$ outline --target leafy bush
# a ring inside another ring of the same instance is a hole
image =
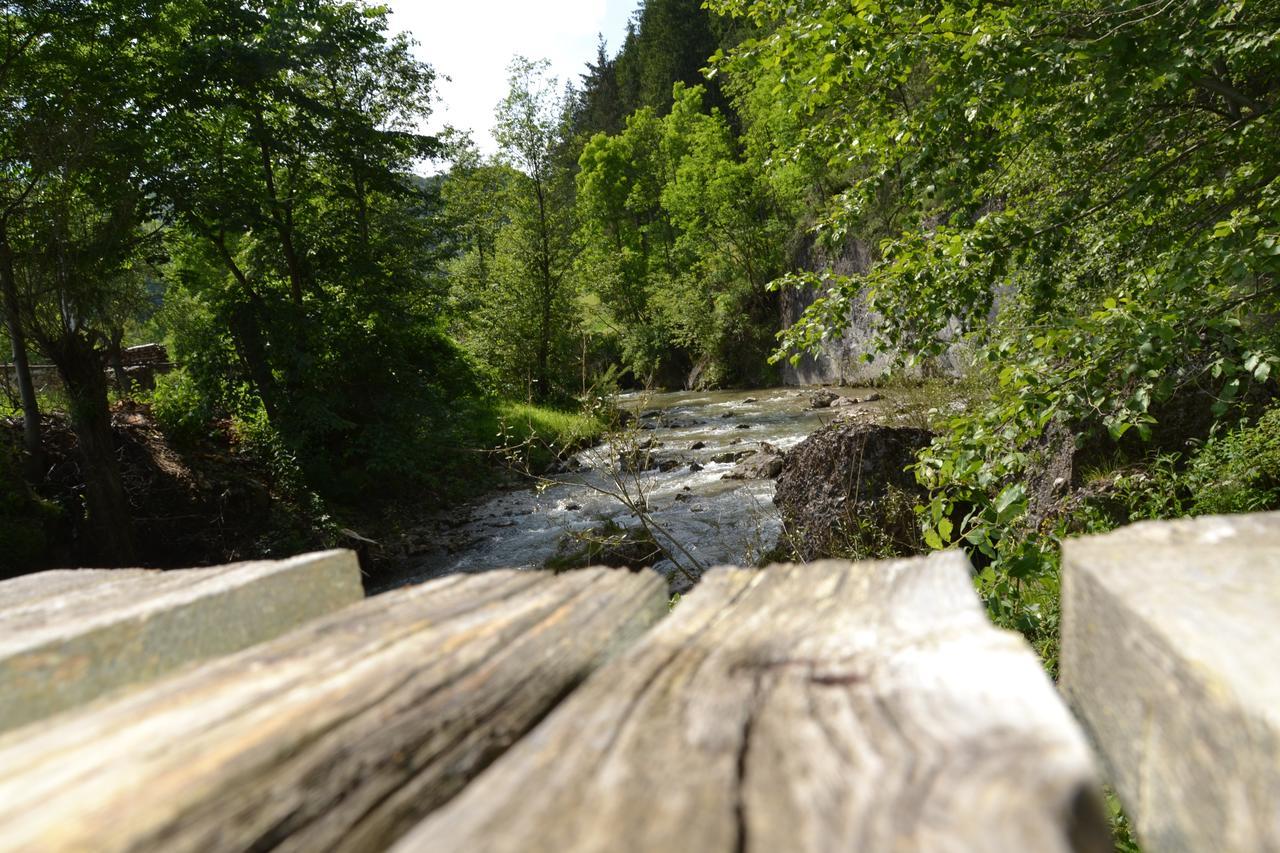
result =
[[[1193,516],[1258,512],[1280,509],[1280,406],[1263,414],[1256,422],[1211,438],[1185,458],[1177,454],[1158,454],[1138,464],[1103,473],[1095,473],[1085,487],[1086,500],[1078,517],[1068,520],[1072,530],[1097,533],[1142,520]]]
[[[289,449],[271,424],[263,408],[259,407],[247,415],[234,417],[232,421],[232,432],[236,449],[245,456],[268,472],[272,488],[284,497],[295,498],[306,491],[305,479],[296,457]]]
[[[1185,477],[1195,514],[1222,514],[1256,512],[1280,508],[1280,406],[1268,411],[1253,425],[1210,440],[1194,458]]]
[[[209,435],[215,414],[214,403],[187,372],[180,370],[156,377],[156,385],[151,397],[152,413],[166,434],[174,441],[189,444]]]

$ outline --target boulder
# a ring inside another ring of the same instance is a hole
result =
[[[819,430],[785,455],[774,500],[780,511],[791,544],[799,557],[808,560],[834,556],[887,556],[891,553],[906,553],[918,549],[919,536],[912,507],[924,495],[908,468],[933,436],[926,430],[838,421]]]
[[[742,460],[748,456],[752,455],[752,451],[727,451],[712,456],[711,461],[717,464],[735,464]]]
[[[779,476],[783,469],[785,459],[782,455],[764,450],[755,452],[738,462],[734,469],[726,473],[722,478],[729,480],[770,479]]]
[[[1067,510],[1069,494],[1078,481],[1082,451],[1077,448],[1074,432],[1062,422],[1054,421],[1049,424],[1041,435],[1027,449],[1026,469],[1023,478],[1028,500],[1027,523],[1031,528],[1038,528],[1058,517]]]
[[[838,394],[825,390],[819,390],[810,395],[810,407],[816,409],[830,408],[834,401],[840,398]]]

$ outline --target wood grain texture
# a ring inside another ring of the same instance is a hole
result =
[[[0,731],[36,721],[130,685],[141,684],[189,664],[227,654],[280,635],[308,621],[364,598],[356,556],[348,551],[331,551],[284,560],[243,563],[219,568],[161,572],[141,570],[84,570],[47,572],[0,583]]]
[[[0,740],[0,850],[89,851],[379,850],[456,791],[540,719],[592,669],[666,614],[665,584],[658,576],[596,569],[562,575],[512,571],[453,577],[366,601],[272,642],[156,683],[147,689],[64,716],[47,727],[30,727]]]
[[[450,804],[425,821],[393,849],[400,853],[415,851],[1019,851],[1110,850],[1086,744],[1034,655],[1020,638],[991,628],[974,593],[967,560],[953,553],[886,563],[826,563],[753,570],[715,570],[642,642],[603,669]]]
[[[1144,849],[1151,851],[1280,851],[1280,514],[1143,523],[1103,536],[1070,541],[1064,545],[1061,682],[1099,748],[1110,779],[1135,824]]]

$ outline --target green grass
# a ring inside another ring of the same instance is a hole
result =
[[[509,479],[502,471],[523,475],[541,475],[562,456],[600,441],[608,427],[604,421],[579,411],[494,398],[470,398],[452,402],[448,428],[440,430],[432,446],[426,449],[424,459],[430,473],[430,494],[424,494],[425,502],[447,505],[479,496]]]
[[[524,465],[531,474],[543,471],[563,455],[590,446],[602,438],[606,430],[606,423],[589,414],[524,402],[500,401],[492,409],[493,421],[491,434],[494,447],[510,459]]]

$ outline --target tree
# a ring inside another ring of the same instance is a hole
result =
[[[718,82],[704,80],[702,70],[714,53],[733,37],[727,32],[717,34],[718,24],[698,0],[643,0],[629,25],[621,50],[614,63],[614,72],[620,91],[624,115],[644,107],[650,107],[664,116],[672,106],[672,85],[678,82],[688,87],[703,85],[710,105],[726,112],[730,106],[720,93]]]
[[[663,146],[666,123],[653,108],[645,107],[628,116],[624,130],[615,136],[595,135],[583,149],[577,181],[582,250],[579,262],[581,279],[598,296],[607,321],[620,340],[623,363],[637,380],[681,383],[692,361],[687,349],[674,343],[672,326],[655,298],[679,276],[675,247],[677,233],[662,202],[663,190],[673,180],[678,162],[670,160],[669,149]]]
[[[793,217],[759,174],[758,166],[741,158],[730,125],[718,111],[703,112],[703,89],[688,89],[677,83],[663,141],[669,162],[676,163],[674,174],[662,193],[662,205],[677,233],[675,251],[684,258],[681,293],[699,293],[701,300],[681,299],[679,315],[697,320],[684,325],[713,369],[704,381],[758,384],[767,381],[767,359],[774,346],[774,333],[780,310],[769,284],[786,269],[786,250]]]
[[[0,265],[16,344],[26,334],[58,369],[70,401],[70,415],[85,465],[86,508],[99,559],[115,565],[133,560],[131,521],[117,465],[100,346],[108,336],[112,315],[128,287],[125,272],[149,234],[145,226],[155,201],[143,190],[147,127],[158,96],[145,70],[154,41],[152,3],[104,2],[31,4],[5,16],[9,31],[21,33],[22,51],[11,53],[5,67],[6,116],[13,131],[6,139],[3,170],[10,193],[0,238]]]
[[[622,100],[615,60],[607,56],[605,40],[601,34],[598,42],[595,63],[587,63],[587,73],[581,75],[581,84],[579,96],[573,107],[573,137],[586,139],[599,132],[615,134],[621,131],[627,113]]]
[[[454,289],[455,297],[462,294],[480,295],[489,291],[494,283],[494,266],[498,236],[510,220],[505,205],[495,203],[507,194],[513,176],[511,168],[483,158],[471,140],[466,138],[456,148],[453,155],[454,163],[441,192],[465,263],[455,268],[453,275],[465,277],[465,287]],[[455,306],[454,315],[471,313],[480,306],[471,303],[459,309]]]
[[[742,159],[728,122],[716,111],[703,112],[704,89],[676,83],[670,113],[661,119],[653,108],[641,109],[628,118],[625,130],[616,136],[597,135],[584,147],[578,183],[583,245],[583,278],[599,296],[620,332],[624,359],[637,377],[647,377],[702,364],[702,383],[763,382],[775,327],[778,306],[767,285],[783,271],[790,215],[752,165]]]
[[[4,165],[0,178],[0,296],[3,300],[4,320],[10,343],[23,414],[24,472],[33,483],[42,473],[42,446],[39,405],[30,371],[27,339],[22,325],[13,245],[10,235],[12,225],[23,213],[40,177],[31,166],[30,138],[23,126],[30,120],[23,91],[32,89],[38,71],[33,62],[40,40],[48,37],[57,11],[50,3],[25,8],[21,15],[16,8],[3,7],[3,58],[0,70],[0,160]]]
[[[386,34],[388,10],[359,3],[248,3],[208,0],[197,4],[183,41],[173,46],[173,62],[186,99],[160,123],[163,162],[158,186],[180,230],[170,273],[206,310],[212,329],[194,330],[186,355],[201,364],[205,393],[231,409],[241,405],[242,385],[325,491],[358,494],[364,482],[384,473],[399,480],[426,467],[412,460],[449,417],[442,404],[470,382],[440,324],[446,289],[441,269],[447,241],[439,214],[438,183],[413,177],[415,164],[441,150],[438,141],[416,131],[430,110],[431,68],[415,59],[408,38]]]
[[[534,347],[531,394],[545,400],[555,394],[555,362],[566,340],[571,322],[569,275],[575,251],[572,239],[572,184],[568,176],[555,170],[556,156],[563,141],[568,114],[566,100],[556,79],[548,74],[549,62],[516,57],[509,67],[510,91],[497,108],[495,133],[502,160],[516,170],[511,200],[511,221],[501,236],[509,262],[506,284],[517,305],[530,324]]]

